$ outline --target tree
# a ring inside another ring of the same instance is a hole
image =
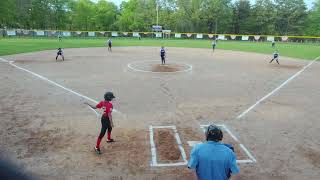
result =
[[[253,23],[252,27],[253,27],[251,32],[255,33],[256,34],[274,34],[275,32],[275,14],[276,16],[275,6],[271,0],[257,0],[252,10]]]
[[[131,0],[127,2],[123,2],[121,5],[120,11],[121,11],[120,15],[119,15],[117,24],[120,30],[125,31],[150,31],[152,25],[155,24],[156,19],[155,14],[156,3],[155,0]]]
[[[249,1],[247,0],[239,0],[235,2],[233,9],[233,23],[234,33],[239,34],[247,34],[251,32],[252,19],[251,18],[251,6]]]
[[[231,2],[228,0],[203,0],[201,6],[201,10],[200,19],[206,24],[205,31],[208,32],[212,33],[213,32],[217,33],[218,32],[222,33],[230,31],[229,30],[229,25],[231,22],[232,15]]]
[[[51,0],[49,4],[50,10],[50,22],[52,22],[50,27],[52,28],[50,29],[66,29],[67,25],[66,23],[67,21],[67,11],[66,13],[67,7],[67,1],[65,0]]]
[[[276,6],[276,31],[281,35],[299,35],[303,34],[304,27],[306,22],[307,18],[306,6],[303,0],[275,0]]]
[[[316,36],[320,36],[320,0],[318,0],[318,1],[314,3],[313,7],[309,13],[307,23],[306,34],[309,35]]]
[[[95,30],[95,21],[94,17],[95,13],[95,8],[93,2],[92,2],[89,0],[77,0],[72,6],[71,12],[72,10],[73,14],[72,12],[72,18],[73,28],[77,29],[78,30]]]
[[[116,21],[117,9],[116,5],[114,3],[108,2],[104,0],[100,0],[96,5],[96,15],[95,13],[96,26],[98,30],[110,30],[115,22]]]
[[[9,28],[14,27],[16,26],[15,19],[15,11],[14,11],[16,7],[15,6],[15,1],[9,0],[1,0],[0,3],[0,27],[7,27]]]
[[[31,8],[32,7],[31,0],[16,0],[16,8],[11,11],[15,12],[15,17],[16,27],[20,28],[24,28],[28,29],[31,28]]]

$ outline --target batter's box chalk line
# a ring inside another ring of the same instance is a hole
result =
[[[225,131],[231,136],[233,140],[237,142],[240,147],[245,153],[249,158],[250,159],[238,160],[237,159],[237,163],[256,163],[257,161],[254,157],[245,146],[241,143],[240,142],[238,139],[230,130],[225,124],[214,124],[219,127]],[[206,130],[209,125],[200,125],[200,129],[201,127],[204,133],[205,133]],[[195,144],[194,142],[193,144]]]
[[[151,163],[150,165],[154,167],[163,167],[178,166],[182,166],[187,165],[188,161],[187,160],[186,154],[184,148],[183,148],[181,140],[176,128],[177,127],[173,125],[171,126],[151,126],[153,125],[149,126],[150,139],[151,151]],[[172,129],[175,135],[175,138],[180,151],[182,157],[182,161],[181,162],[171,163],[158,163],[157,160],[157,152],[154,140],[154,129]]]

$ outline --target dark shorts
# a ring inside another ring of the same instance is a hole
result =
[[[215,45],[212,45],[212,48],[215,49]]]
[[[161,56],[161,60],[165,60],[165,56]]]
[[[274,58],[278,58],[278,55],[275,55]]]
[[[57,52],[57,55],[61,55],[62,57],[62,52]]]
[[[111,49],[112,45],[112,44],[108,44],[108,45]]]

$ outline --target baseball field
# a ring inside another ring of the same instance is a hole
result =
[[[0,39],[0,128],[0,141],[1,153],[4,154],[24,172],[39,179],[110,179],[114,180],[137,179],[157,179],[162,180],[191,179],[191,175],[186,165],[193,144],[204,141],[204,130],[208,124],[218,124],[224,132],[224,142],[234,145],[243,180],[285,180],[300,179],[317,180],[320,176],[320,120],[320,84],[318,78],[320,74],[320,46],[316,44],[288,43],[277,43],[274,50],[268,42],[218,42],[217,48],[213,53],[208,40],[145,40],[113,39],[113,52],[108,52],[105,46],[105,39],[63,39],[61,43],[54,39],[26,39]],[[100,130],[100,115],[103,111],[95,111],[86,106],[84,102],[94,104],[103,99],[103,94],[107,91],[112,91],[115,95],[113,118],[115,127],[112,132],[115,142],[111,143],[102,142],[101,155],[97,155],[93,149]],[[167,52],[167,65],[160,66],[159,48],[164,45]],[[280,65],[269,62],[275,49],[280,51]],[[59,46],[63,48],[65,61],[55,60],[56,50]]]

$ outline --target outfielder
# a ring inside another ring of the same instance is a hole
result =
[[[275,41],[273,39],[272,44],[272,48],[275,48]]]
[[[93,106],[88,103],[84,103],[88,105],[93,109],[98,109],[96,108],[102,109],[100,108],[104,109],[104,112],[101,118],[101,130],[97,140],[96,145],[94,149],[95,150],[97,154],[101,154],[100,148],[100,144],[102,139],[107,131],[107,143],[114,142],[114,141],[111,137],[111,132],[113,127],[114,127],[113,123],[112,116],[113,105],[111,101],[115,98],[114,94],[111,92],[106,92],[104,95],[104,101],[100,101],[96,106]]]
[[[58,38],[59,42],[62,41],[62,37],[59,33]]]
[[[164,47],[162,46],[160,50],[160,53],[162,65],[166,64],[165,63],[165,61],[166,53]]]
[[[273,54],[273,59],[269,62],[270,64],[273,60],[277,60],[275,61],[279,64],[278,60],[279,56],[278,50],[276,50]]]
[[[110,40],[109,38],[107,42],[108,46],[108,51],[112,51],[111,47],[112,49],[112,41],[110,37]]]
[[[61,56],[63,61],[64,61],[64,57],[63,52],[61,48],[58,48],[58,51],[56,57],[56,62],[58,58],[58,56]]]
[[[212,42],[212,46],[213,52],[214,52],[216,45],[216,40],[215,40],[213,41]]]

